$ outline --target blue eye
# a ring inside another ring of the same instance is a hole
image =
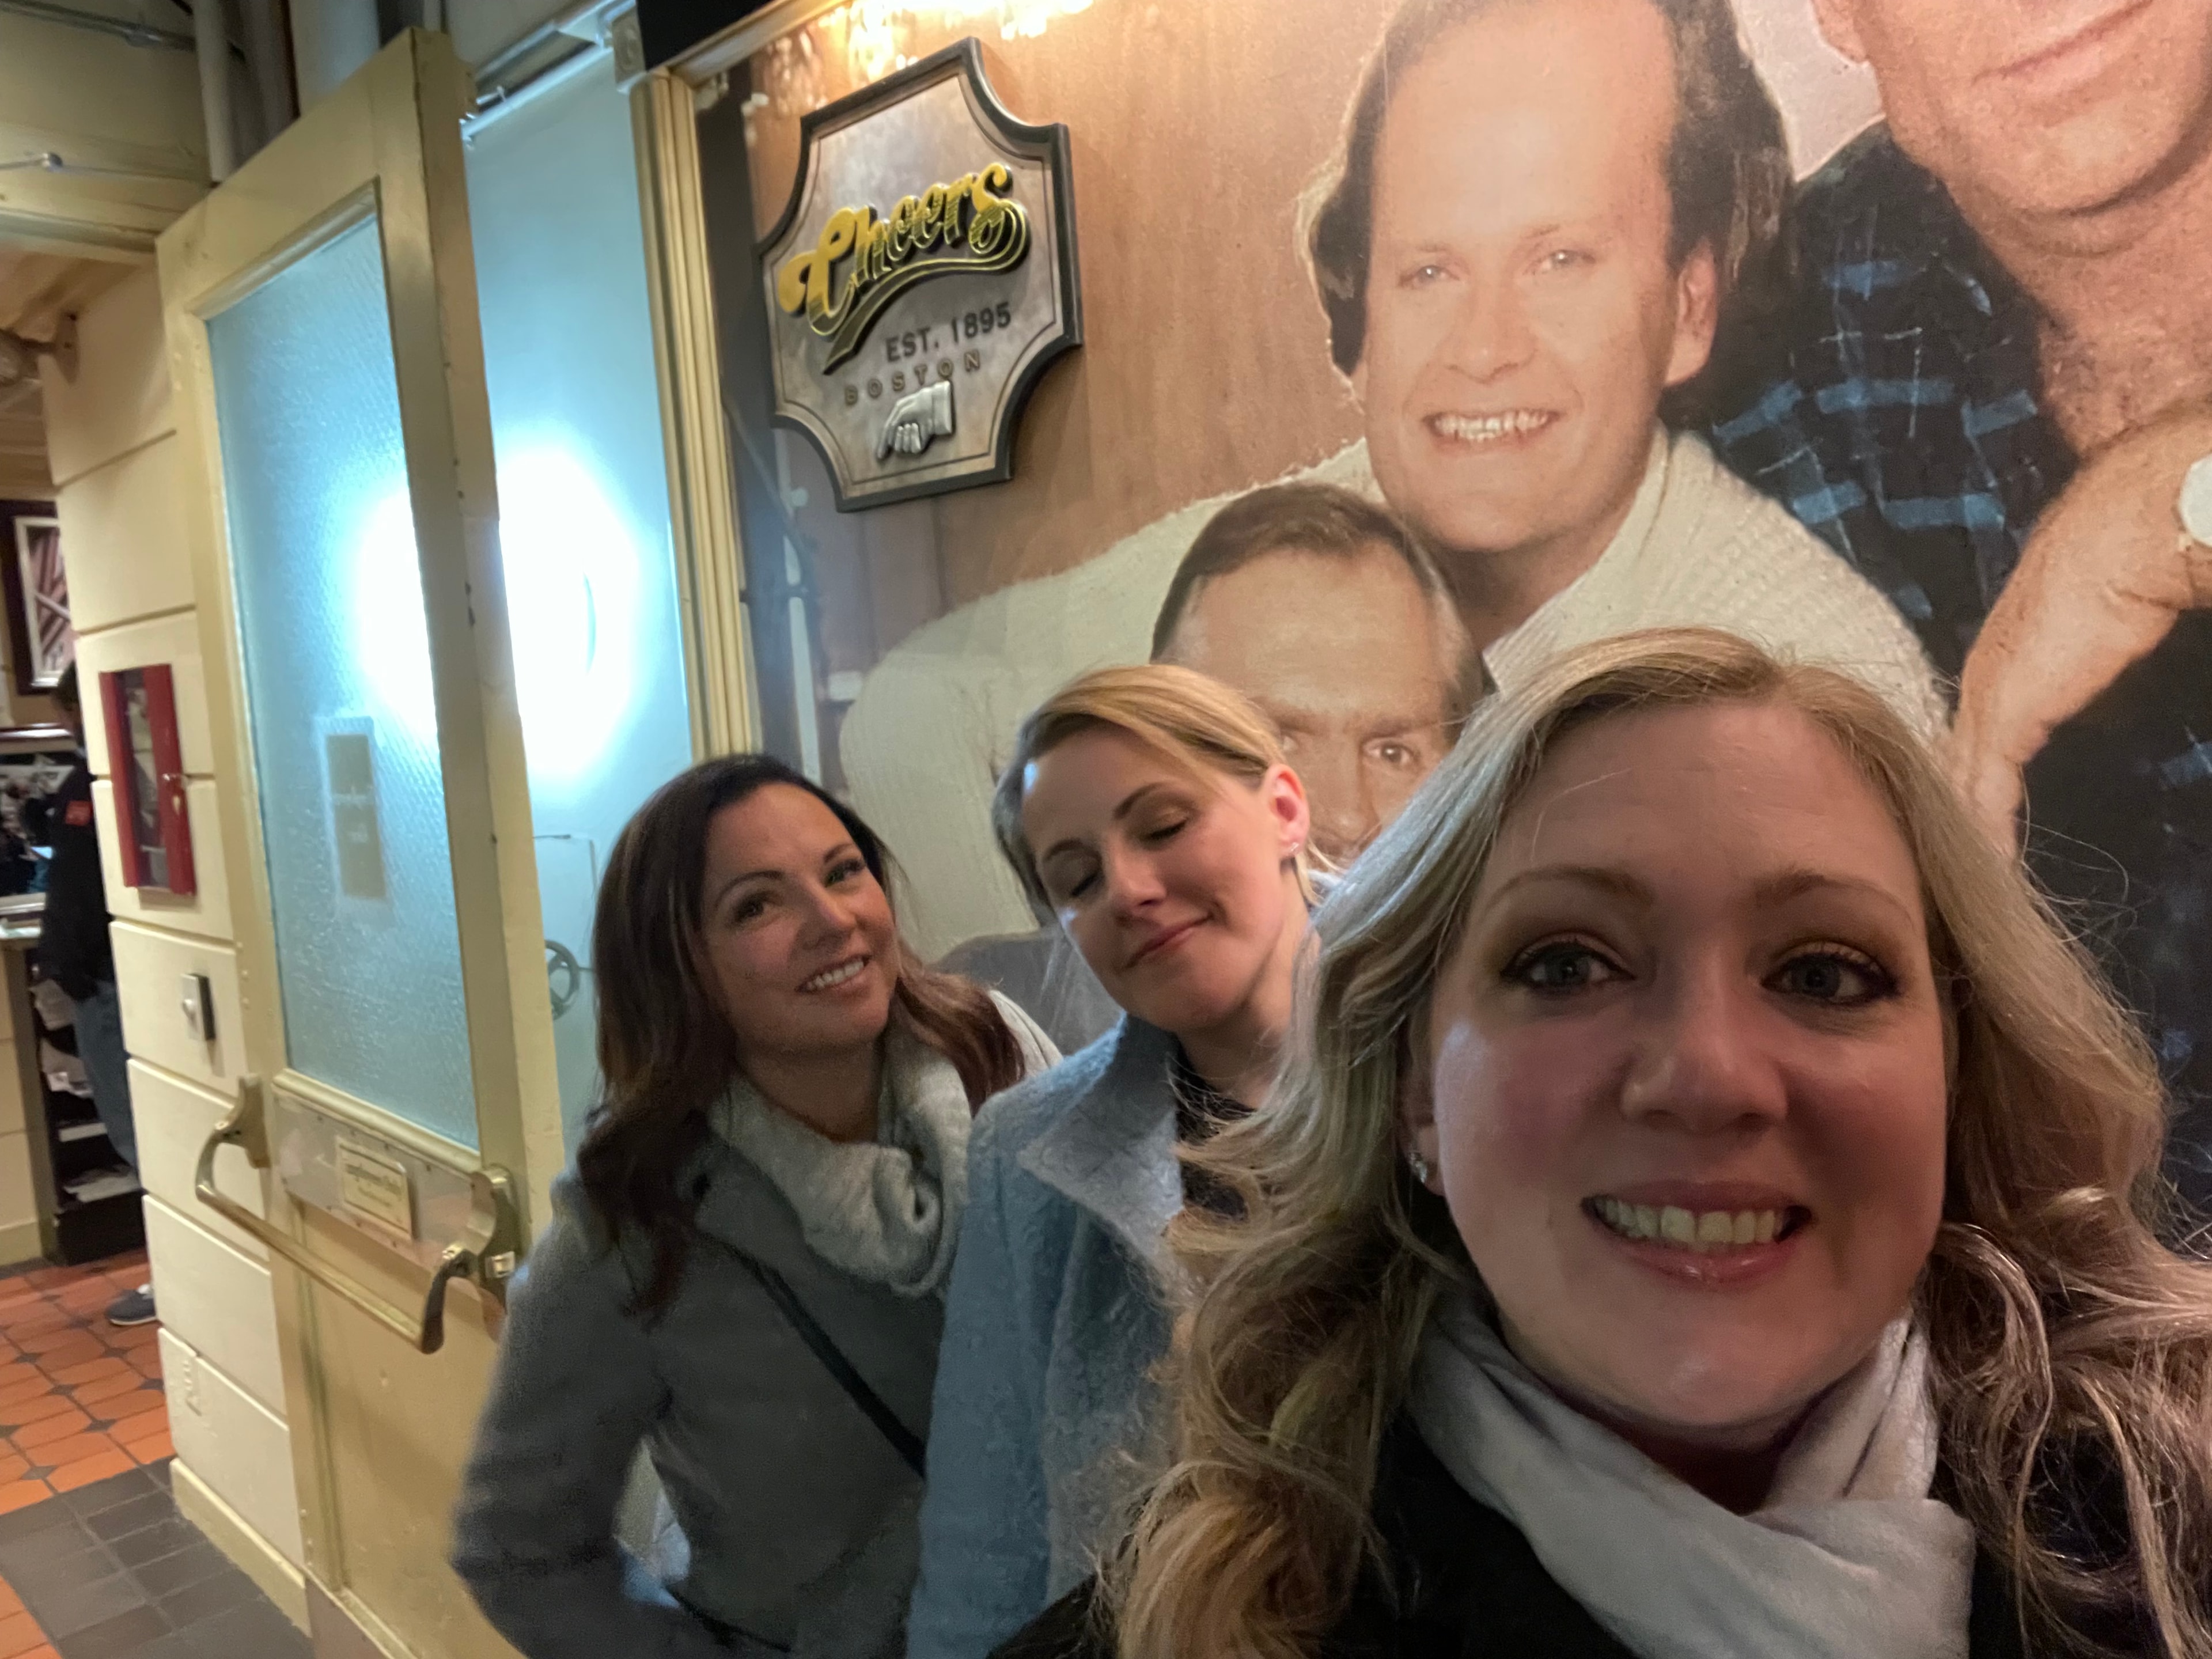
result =
[[[1830,947],[1804,952],[1788,960],[1769,978],[1770,986],[1785,994],[1841,1008],[1860,1006],[1894,995],[1897,987],[1893,977],[1870,959]]]
[[[1518,956],[1505,970],[1505,977],[1540,994],[1562,995],[1624,977],[1626,973],[1593,948],[1578,941],[1561,940],[1541,945]]]

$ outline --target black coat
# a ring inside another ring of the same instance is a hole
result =
[[[1514,1523],[1466,1493],[1402,1415],[1386,1435],[1378,1464],[1375,1516],[1401,1591],[1395,1599],[1372,1573],[1364,1575],[1345,1617],[1322,1643],[1316,1659],[1636,1659],[1549,1575]],[[1110,1634],[1094,1616],[1091,1583],[1086,1582],[996,1650],[992,1659],[1114,1659]],[[1985,1555],[1976,1561],[1970,1619],[1970,1659],[2027,1659],[2009,1583]]]
[[[46,971],[72,1000],[84,1000],[100,985],[115,978],[108,933],[109,921],[88,766],[81,760],[50,801],[48,830],[52,848],[39,950]]]

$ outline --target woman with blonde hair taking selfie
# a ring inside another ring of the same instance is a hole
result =
[[[1856,682],[1701,629],[1632,635],[1581,649],[1477,713],[1456,751],[1316,915],[1319,954],[1277,1093],[1192,1157],[1241,1200],[1241,1221],[1186,1216],[1170,1237],[1200,1293],[1179,1324],[1171,1402],[1176,1455],[1103,1583],[1061,1602],[1004,1650],[1162,1659],[1389,1654],[1893,1659],[2066,1654],[2212,1656],[2212,1270],[2160,1243],[2162,1094],[2143,1040],[2012,861],[1983,838],[1902,722]]]
[[[1169,1344],[1172,1282],[1159,1241],[1178,1210],[1223,1201],[1217,1189],[1185,1181],[1176,1156],[1260,1100],[1276,1063],[1308,912],[1306,794],[1265,720],[1233,690],[1178,666],[1103,669],[1074,680],[1031,713],[1019,728],[994,801],[994,828],[1024,889],[1057,921],[1124,1015],[1113,1030],[1059,1067],[996,1098],[979,1115],[970,1151],[970,1201],[951,1284],[932,1423],[921,1573],[908,1630],[908,1659],[975,1659],[1085,1576],[1122,1535],[1164,1449],[1149,1373]]]

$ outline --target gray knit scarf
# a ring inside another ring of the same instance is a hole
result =
[[[807,1247],[832,1265],[907,1297],[941,1295],[951,1265],[967,1192],[967,1151],[972,1113],[964,1086],[951,1062],[895,1022],[887,1029],[876,1139],[872,1142],[835,1143],[775,1106],[740,1076],[711,1113],[714,1130],[768,1176],[796,1212]]]

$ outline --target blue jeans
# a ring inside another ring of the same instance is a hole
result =
[[[113,981],[101,981],[91,996],[76,1004],[75,1024],[78,1052],[92,1089],[94,1106],[112,1146],[136,1175],[138,1170],[127,1063],[128,1056],[121,1025],[118,989]]]

